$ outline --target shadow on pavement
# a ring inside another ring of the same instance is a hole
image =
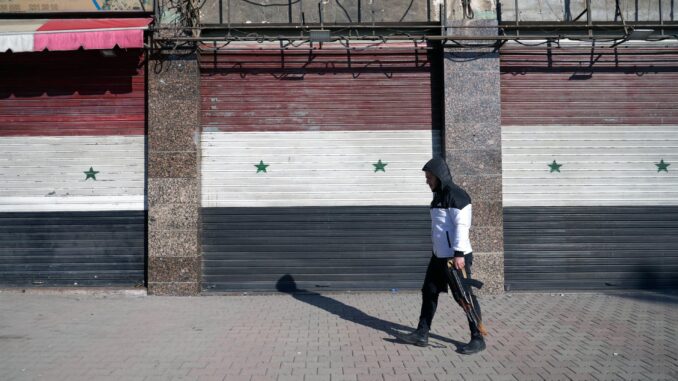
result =
[[[662,304],[678,304],[678,279],[666,269],[662,270],[654,266],[646,266],[642,267],[638,267],[633,276],[618,282],[605,282],[611,288],[604,293],[638,301]]]
[[[276,289],[280,292],[286,293],[298,300],[326,311],[348,321],[362,325],[386,333],[392,337],[383,340],[395,343],[403,343],[396,338],[396,334],[413,331],[411,327],[406,326],[377,318],[367,314],[356,308],[315,292],[297,288],[295,280],[291,275],[287,274],[280,278],[276,284]],[[429,334],[429,338],[455,345],[458,350],[464,343],[434,334]],[[428,346],[436,347],[435,343]]]
[[[628,299],[632,299],[636,301],[647,302],[661,304],[665,304],[678,305],[678,290],[633,290],[631,291],[605,291],[606,294]]]

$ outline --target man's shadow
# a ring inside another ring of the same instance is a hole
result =
[[[326,311],[348,321],[350,321],[385,333],[392,337],[386,338],[383,340],[395,343],[405,343],[398,339],[398,335],[411,332],[413,328],[384,320],[369,315],[356,308],[315,292],[297,288],[296,282],[290,274],[286,274],[279,279],[276,284],[276,289],[280,292],[287,293],[298,300]],[[458,351],[465,344],[436,334],[429,334],[429,338],[455,345]]]

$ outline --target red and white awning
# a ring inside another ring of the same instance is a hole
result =
[[[143,31],[147,29],[152,19],[148,18],[117,18],[115,19],[48,19],[14,20],[3,20],[0,26],[0,53],[9,51],[16,52],[33,52],[46,50],[55,51],[86,49],[111,49],[117,46],[121,48],[143,48]]]

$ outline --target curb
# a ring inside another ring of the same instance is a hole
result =
[[[0,294],[17,294],[40,295],[62,295],[66,296],[75,295],[100,296],[123,296],[142,297],[148,295],[146,288],[0,288]]]

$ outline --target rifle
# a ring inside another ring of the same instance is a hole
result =
[[[466,274],[465,269],[458,270],[454,268],[453,261],[448,259],[447,265],[449,271],[446,271],[447,278],[451,294],[454,299],[462,308],[470,321],[474,323],[483,336],[487,336],[488,332],[482,323],[481,318],[476,309],[470,293],[470,287],[482,288],[483,283],[477,280],[469,279]]]

